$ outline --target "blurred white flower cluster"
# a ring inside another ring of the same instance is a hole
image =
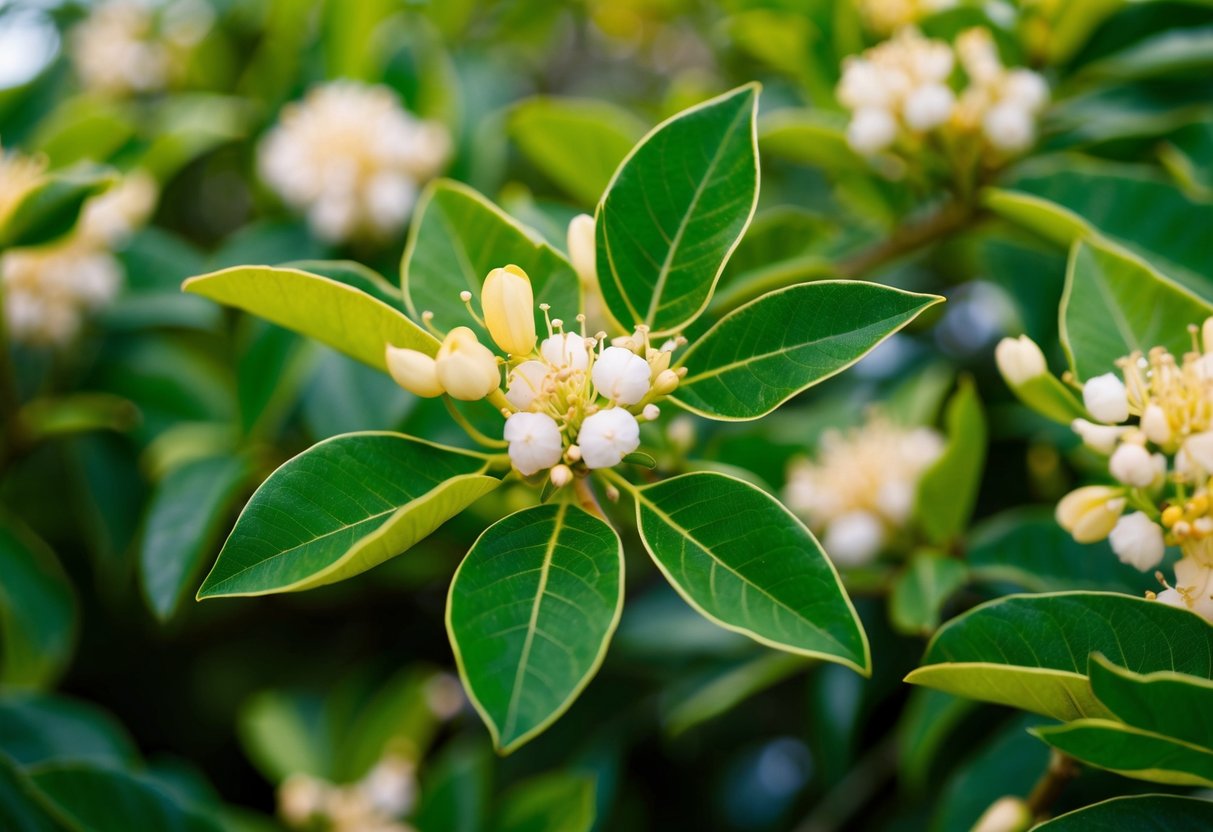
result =
[[[944,155],[951,163],[974,156],[995,159],[1023,152],[1035,142],[1037,118],[1049,101],[1048,87],[1040,75],[1024,68],[1005,69],[989,31],[979,28],[967,30],[957,38],[955,48],[945,41],[925,38],[915,27],[904,27],[890,39],[845,62],[836,95],[841,104],[852,112],[846,139],[855,152],[872,157],[887,153],[914,160],[930,149]],[[964,84],[957,93],[954,81],[957,62],[963,68]]]
[[[360,781],[340,787],[318,777],[300,773],[292,775],[282,782],[278,791],[279,814],[290,828],[304,830],[323,829],[327,832],[411,832],[415,828],[402,820],[414,807],[417,797],[416,769],[413,761],[403,756],[387,754]]]
[[[913,512],[919,481],[924,471],[938,459],[944,448],[943,436],[930,428],[901,426],[876,413],[861,426],[844,432],[828,431],[821,437],[816,459],[795,459],[789,467],[785,498],[786,505],[822,537],[822,545],[833,561],[844,566],[861,566],[873,560],[896,533],[907,525]]]
[[[445,335],[435,358],[414,350],[387,346],[386,362],[394,379],[404,388],[423,397],[447,396],[468,402],[488,398],[506,417],[503,435],[513,467],[527,478],[545,471],[554,486],[563,487],[590,470],[614,467],[640,446],[640,424],[660,416],[659,402],[676,389],[687,370],[670,368],[672,355],[686,340],[677,336],[654,348],[645,327],[638,327],[633,335],[607,341],[605,332],[587,335],[585,314],[577,315],[578,331],[566,331],[564,320],[550,317],[547,303],[538,305],[546,321],[547,336],[540,341],[535,323],[536,311],[530,277],[520,267],[510,265],[492,270],[483,283],[480,297],[483,320],[472,310],[470,291],[461,294],[471,316],[482,325],[508,358],[501,359],[480,342],[471,327],[458,326]],[[500,390],[502,364],[506,371],[505,391]],[[422,316],[431,324],[431,313]]]
[[[93,7],[88,16],[72,30],[70,38],[71,57],[82,85],[88,90],[107,95],[120,96],[161,91],[168,87],[191,49],[206,35],[212,25],[214,13],[206,0],[178,0],[158,8],[149,3],[136,0],[108,0]]]
[[[442,124],[417,119],[402,108],[395,93],[387,87],[340,80],[314,88],[302,101],[288,105],[261,145],[259,156],[260,175],[291,207],[305,213],[314,232],[329,241],[345,241],[360,236],[385,237],[400,231],[409,217],[422,183],[439,173],[450,152],[450,135]]]
[[[859,12],[868,28],[880,35],[888,35],[901,28],[918,22],[929,15],[957,6],[957,0],[856,0]]]
[[[0,285],[3,289],[5,321],[9,337],[15,341],[32,345],[61,346],[71,341],[80,328],[86,313],[108,303],[119,290],[123,276],[121,266],[111,252],[146,221],[154,206],[158,188],[149,174],[135,171],[107,191],[88,200],[74,229],[64,237],[42,246],[12,249],[0,256]]]
[[[14,151],[5,152],[0,145],[0,229],[4,228],[14,211],[29,192],[41,179],[46,167],[46,159],[41,157],[34,157]]]

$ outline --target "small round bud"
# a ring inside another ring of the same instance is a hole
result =
[[[557,488],[563,487],[572,481],[573,477],[572,471],[567,465],[561,464],[557,464],[551,468],[550,474],[550,478],[554,486]]]
[[[1038,345],[1026,335],[1022,335],[1017,338],[1003,338],[994,349],[998,369],[1010,387],[1017,387],[1047,373],[1047,367],[1044,355]]]
[[[571,444],[568,448],[565,455],[569,461],[575,463],[581,459],[581,448],[576,444]]]
[[[1146,571],[1155,567],[1161,562],[1165,551],[1164,534],[1162,528],[1142,512],[1135,512],[1120,518],[1109,535],[1109,542],[1114,552],[1121,561],[1141,571]]]
[[[885,541],[885,530],[879,519],[869,511],[855,510],[843,514],[833,519],[826,529],[821,544],[833,562],[841,566],[852,567],[860,566],[871,562],[879,552]]]
[[[1028,149],[1035,140],[1035,120],[1028,110],[1014,102],[1004,102],[996,105],[988,110],[982,120],[982,128],[987,140],[997,149],[1009,153],[1017,153]]]
[[[877,154],[892,145],[897,135],[897,122],[887,110],[875,108],[866,108],[855,111],[846,129],[846,136],[849,146],[857,153],[867,156]]]
[[[1117,424],[1126,421],[1130,415],[1126,389],[1122,380],[1113,373],[1107,373],[1090,379],[1083,386],[1083,398],[1085,407],[1098,421],[1108,424]]]
[[[660,407],[650,403],[643,408],[642,413],[643,418],[647,421],[655,421],[660,415]]]
[[[903,105],[903,113],[906,123],[915,131],[928,131],[946,122],[950,118],[956,102],[955,95],[951,89],[942,83],[935,83],[919,87],[910,94]]]

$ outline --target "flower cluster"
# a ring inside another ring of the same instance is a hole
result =
[[[1158,600],[1193,610],[1213,621],[1213,494],[1209,491],[1213,472],[1213,317],[1205,322],[1202,333],[1192,326],[1192,349],[1179,359],[1162,347],[1130,354],[1117,362],[1119,372],[1092,377],[1082,386],[1083,402],[1092,419],[1075,419],[1072,427],[1090,449],[1108,456],[1108,470],[1117,485],[1081,487],[1063,498],[1057,509],[1058,522],[1080,542],[1093,542],[1107,538],[1119,559],[1143,571],[1158,567],[1168,546],[1178,546],[1183,558],[1175,565],[1175,585],[1157,594]]]
[[[386,359],[391,376],[403,387],[424,398],[445,394],[455,399],[471,401],[489,398],[506,418],[503,434],[511,464],[522,476],[531,477],[544,472],[558,488],[591,470],[614,467],[640,446],[640,423],[659,417],[658,402],[676,388],[687,370],[670,368],[673,352],[684,340],[674,337],[657,348],[651,345],[646,327],[638,327],[633,335],[609,340],[602,331],[590,337],[585,330],[585,315],[578,315],[578,331],[566,331],[563,320],[550,317],[547,303],[538,305],[546,322],[547,337],[538,339],[533,292],[528,274],[515,265],[493,270],[486,278],[481,291],[482,321],[471,308],[471,292],[462,293],[463,302],[508,358],[501,359],[480,342],[471,327],[457,327],[446,334],[435,357],[389,345]],[[505,370],[505,391],[501,390],[502,364]]]
[[[959,35],[954,48],[945,41],[926,38],[914,27],[905,27],[888,40],[845,62],[837,93],[838,100],[853,113],[847,130],[847,141],[855,151],[868,157],[890,152],[910,157],[920,154],[925,140],[935,138],[955,156],[957,143],[976,143],[978,152],[987,147],[993,157],[1019,153],[1029,148],[1035,139],[1037,117],[1048,102],[1049,90],[1041,75],[1023,68],[1005,69],[989,31],[977,27]],[[957,62],[963,67],[966,85],[957,93],[951,83]]]
[[[3,288],[5,321],[8,333],[13,340],[34,345],[64,345],[76,335],[87,312],[107,304],[121,287],[122,268],[111,252],[145,221],[154,206],[157,194],[156,184],[148,174],[136,172],[126,177],[123,182],[87,202],[73,231],[64,238],[43,246],[8,250],[0,258],[0,284]]]
[[[858,566],[869,563],[909,520],[913,510],[918,483],[923,472],[938,459],[944,448],[944,439],[931,428],[900,426],[877,414],[860,427],[845,432],[829,431],[822,436],[816,460],[798,459],[790,464],[784,502],[823,537],[823,546],[839,565]]]
[[[207,33],[213,23],[213,10],[204,0],[176,0],[158,11],[148,3],[131,0],[108,0],[93,8],[88,17],[74,28],[71,34],[71,56],[78,76],[85,89],[107,95],[120,96],[161,91],[168,86],[188,50],[197,44]]]
[[[413,827],[401,820],[413,809],[417,796],[416,768],[412,760],[404,756],[387,754],[362,779],[352,784],[340,786],[307,774],[294,774],[283,781],[278,792],[279,814],[291,828],[303,830],[323,829],[327,832],[412,832]]]
[[[906,26],[915,24],[932,14],[954,7],[958,0],[856,0],[861,17],[868,28],[881,35],[888,35]]]
[[[313,230],[328,241],[345,241],[359,236],[384,237],[401,231],[411,212],[421,185],[439,172],[450,151],[450,136],[442,124],[417,119],[402,108],[394,92],[385,86],[370,86],[348,81],[338,81],[313,88],[302,101],[287,106],[261,145],[259,156],[260,175],[291,207],[305,213]]]

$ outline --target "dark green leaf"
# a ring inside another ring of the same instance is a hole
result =
[[[1124,776],[1156,783],[1213,787],[1213,750],[1106,719],[1079,719],[1060,726],[1033,729],[1032,733],[1054,748],[1089,765],[1113,771]]]
[[[76,607],[73,591],[54,554],[41,540],[12,520],[0,516],[0,624],[0,644],[3,648],[0,663],[0,682],[7,686],[36,688],[50,685],[59,677],[70,657],[75,639]]]
[[[1143,675],[1115,665],[1099,654],[1091,657],[1088,672],[1093,693],[1117,718],[1131,726],[1178,739],[1192,741],[1207,747],[1213,747],[1213,680],[1166,671]]]
[[[927,536],[934,544],[941,545],[948,542],[964,531],[975,506],[984,468],[987,434],[984,414],[972,380],[963,380],[948,404],[945,417],[948,433],[948,442],[943,454],[923,473],[918,486],[915,515]]]
[[[967,579],[967,571],[963,562],[940,553],[927,550],[915,553],[907,567],[896,579],[890,601],[890,615],[894,624],[900,631],[911,634],[930,634],[939,626],[941,610],[944,604],[953,593],[964,585]]]
[[[1204,832],[1213,826],[1213,802],[1194,798],[1169,795],[1144,795],[1115,798],[1067,813],[1034,828],[1033,832],[1134,832]]]

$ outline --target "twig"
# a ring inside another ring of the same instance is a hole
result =
[[[573,484],[579,505],[588,512],[606,521],[606,516],[595,494],[586,477],[576,477]]]
[[[1044,820],[1050,815],[1050,810],[1066,787],[1079,773],[1079,768],[1074,759],[1056,750],[1053,750],[1047,768],[1035,785],[1027,799],[1027,805],[1037,822]]]
[[[923,220],[902,225],[883,241],[839,262],[837,268],[840,275],[847,278],[857,278],[941,239],[965,227],[979,215],[969,204],[953,200]]]

